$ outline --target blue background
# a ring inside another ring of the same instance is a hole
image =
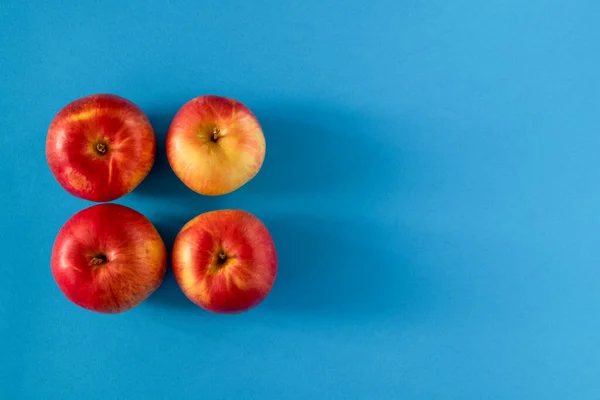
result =
[[[600,255],[598,249],[600,190],[600,51],[600,5],[594,0],[320,1],[71,1],[53,2],[4,0],[0,6],[0,266],[0,397],[4,399],[138,399],[161,398],[224,399],[600,399]],[[154,170],[136,191],[118,201],[142,212],[155,223],[169,248],[182,224],[202,211],[241,207],[258,215],[273,233],[280,259],[280,271],[272,293],[257,309],[237,316],[212,315],[192,305],[179,290],[170,271],[159,291],[136,309],[118,316],[98,315],[75,307],[64,298],[53,281],[48,263],[55,234],[71,215],[90,204],[62,191],[47,167],[44,151],[46,130],[57,110],[76,98],[98,92],[117,93],[135,102],[149,115],[161,144]],[[207,199],[188,190],[169,169],[164,152],[165,133],[176,110],[192,97],[209,93],[235,97],[249,106],[261,121],[268,142],[264,167],[253,181],[230,195]]]

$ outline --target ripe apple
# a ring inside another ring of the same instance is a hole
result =
[[[218,210],[201,214],[187,223],[178,234],[175,240],[172,256],[173,271],[177,282],[186,296],[195,304],[209,311],[220,313],[239,313],[250,309],[262,302],[270,291],[274,283],[277,271],[277,257],[274,243],[266,226],[253,214],[240,210]]]
[[[253,113],[242,103],[234,99],[212,95],[205,95],[190,100],[177,112],[170,126],[167,136],[167,156],[171,167],[180,180],[192,190],[200,194],[214,196],[230,193],[247,183],[259,172],[265,158],[266,144],[262,128]]]
[[[141,213],[123,205],[107,203],[92,206],[76,213],[61,228],[54,242],[51,259],[51,270],[58,287],[70,301],[85,309],[102,313],[117,313],[126,311],[138,305],[157,289],[163,280],[166,270],[167,256],[165,244],[152,223]]]
[[[68,104],[57,113],[50,124],[46,141],[46,158],[52,173],[61,186],[71,194],[80,198],[97,202],[108,202],[128,194],[148,175],[154,163],[156,150],[156,139],[152,126],[143,111],[129,100],[113,94],[97,94],[80,98]]]

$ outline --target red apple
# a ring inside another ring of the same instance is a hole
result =
[[[90,201],[101,202],[111,201],[126,195],[142,182],[153,166],[156,149],[156,139],[152,126],[143,111],[127,99],[111,94],[95,94],[78,99],[68,104],[57,113],[49,127],[46,143],[46,156],[51,172],[63,188],[73,195]]]
[[[117,313],[126,311],[138,305],[157,289],[163,280],[166,271],[167,255],[165,245],[152,223],[141,213],[123,205],[107,203],[95,205],[78,212],[69,219],[60,230],[54,242],[51,259],[51,270],[58,287],[70,301],[85,309],[102,313]]]
[[[202,214],[189,221],[178,234],[173,247],[172,262],[175,278],[185,295],[195,304],[207,310],[218,313],[236,313],[248,310],[263,301],[270,291],[274,283],[277,271],[277,257],[274,243],[266,226],[253,214],[240,210],[218,210]]]
[[[226,194],[238,189],[249,181],[259,172],[265,158],[266,144],[262,129],[256,118],[246,106],[237,100],[219,96],[207,95],[195,98],[184,105],[177,113],[172,122],[167,135],[167,156],[172,169],[182,182],[195,192],[212,196]]]

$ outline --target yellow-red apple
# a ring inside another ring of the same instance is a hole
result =
[[[54,242],[51,259],[51,272],[58,286],[64,295],[73,303],[88,310],[103,313],[117,313],[126,311],[138,305],[157,289],[163,280],[166,270],[167,256],[165,244],[152,223],[142,214],[128,207],[117,204],[106,203],[92,206],[76,213],[61,228]]]
[[[172,262],[175,278],[185,295],[195,304],[207,310],[218,313],[237,313],[249,310],[263,301],[271,290],[277,274],[277,255],[273,240],[267,228],[255,215],[243,210],[218,210],[201,214],[187,223],[178,234],[173,247]]]
[[[258,120],[245,105],[234,99],[212,95],[205,95],[190,100],[177,112],[169,128],[166,146],[168,159],[171,167],[180,180],[192,190],[200,194],[213,196],[227,194],[239,188],[255,177],[261,168],[265,157],[266,145],[264,134]]]
[[[51,172],[63,188],[73,195],[90,201],[105,202],[114,200],[127,194],[140,184],[150,171],[154,163],[156,150],[156,139],[152,126],[143,111],[131,101],[113,94],[97,94],[80,98],[68,104],[57,113],[50,124],[46,140],[46,156]]]

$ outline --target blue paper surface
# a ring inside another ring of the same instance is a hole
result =
[[[444,0],[306,1],[26,1],[4,0],[0,7],[0,399],[511,399],[598,399],[600,283],[598,240],[600,228],[600,95],[600,3],[591,1]],[[147,113],[160,140],[155,168],[137,190],[117,201],[143,213],[157,226],[169,249],[180,227],[197,214],[214,209],[241,208],[258,215],[272,232],[279,255],[279,273],[272,293],[257,309],[235,316],[211,315],[186,300],[169,272],[162,287],[138,308],[117,316],[98,315],[73,306],[60,292],[50,274],[50,253],[56,233],[71,215],[92,204],[70,196],[56,183],[47,166],[44,150],[47,127],[57,111],[71,100],[93,93],[116,93],[136,103]],[[260,119],[268,143],[264,166],[254,180],[230,195],[211,198],[192,193],[172,173],[165,158],[165,133],[175,112],[191,98],[207,93],[233,97],[245,103]]]

